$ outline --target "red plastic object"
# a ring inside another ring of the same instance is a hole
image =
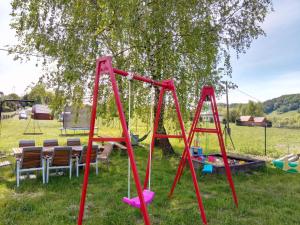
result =
[[[212,156],[208,156],[208,162],[215,162],[216,161],[216,157]]]
[[[122,201],[127,204],[131,206],[136,208],[140,208],[141,206],[140,200],[139,197],[135,197],[130,199],[126,197],[124,197]],[[146,190],[143,191],[143,195],[145,202],[147,205],[151,203],[153,201],[155,194],[155,193],[151,191],[146,189]]]
[[[209,133],[217,134],[220,147],[223,159],[227,177],[232,193],[235,205],[238,207],[238,201],[234,185],[232,178],[225,147],[218,113],[216,99],[214,90],[212,86],[204,86],[201,93],[201,96],[199,100],[194,119],[189,133],[188,142],[188,146],[190,147],[196,132]],[[203,104],[206,100],[210,101],[215,127],[214,129],[210,128],[209,129],[205,128],[197,128],[197,124],[200,118],[201,111],[203,106]],[[186,160],[190,155],[189,151],[184,151],[182,155],[172,187],[168,196],[172,196],[174,190],[182,175],[185,166]]]
[[[120,75],[126,77],[129,73],[112,67],[112,57],[102,57],[96,61],[95,83],[94,84],[93,101],[91,117],[89,138],[88,143],[88,147],[86,159],[86,164],[83,183],[78,220],[78,225],[82,225],[86,196],[89,175],[90,165],[91,149],[93,142],[112,141],[122,140],[126,143],[128,155],[129,157],[134,180],[140,205],[140,210],[146,225],[150,225],[150,221],[143,192],[147,187],[150,170],[150,162],[149,158],[148,161],[144,188],[142,188],[139,177],[134,157],[134,153],[128,131],[122,104],[120,98],[118,86],[116,80],[116,75]],[[160,87],[160,91],[158,105],[156,113],[153,134],[151,142],[151,154],[153,154],[155,138],[182,138],[184,141],[185,148],[184,152],[189,151],[188,142],[185,131],[181,114],[175,86],[173,80],[167,80],[160,82],[134,74],[132,79],[139,81],[145,82],[155,86]],[[96,117],[100,76],[104,73],[108,74],[112,87],[118,111],[124,137],[114,138],[108,138],[94,137],[94,130]],[[158,129],[158,124],[162,107],[164,95],[166,92],[170,92],[173,98],[181,131],[181,135],[162,135],[157,133]],[[201,214],[202,222],[207,225],[206,217],[197,181],[196,174],[189,153],[185,158],[187,159],[190,168],[199,208]]]

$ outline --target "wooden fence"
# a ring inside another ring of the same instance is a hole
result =
[[[3,120],[7,119],[12,118],[17,115],[17,114],[16,110],[15,112],[2,113],[1,118],[1,120]]]

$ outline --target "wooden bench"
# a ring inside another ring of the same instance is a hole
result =
[[[113,149],[113,144],[111,143],[109,143],[104,146],[104,150],[102,151],[98,157],[98,159],[102,162],[106,163],[107,167],[108,170],[109,168],[109,164],[110,162],[109,157]]]
[[[11,162],[6,160],[7,161],[4,161],[0,162],[0,168],[3,167],[8,166],[12,166],[12,163]]]
[[[108,143],[110,143],[114,146],[115,146],[120,149],[123,150],[127,150],[127,147],[117,142],[112,141],[108,141]],[[97,137],[104,138],[111,138],[113,137],[107,136],[99,136]],[[103,143],[106,141],[101,142]]]
[[[1,158],[0,164],[0,168],[8,166],[11,166],[12,168],[12,163],[10,161],[6,160],[2,161],[2,159],[8,158],[7,157],[6,153],[0,152],[0,160]]]
[[[112,144],[122,150],[127,150],[127,147],[117,142],[109,142]]]

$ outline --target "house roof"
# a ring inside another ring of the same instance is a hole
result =
[[[266,118],[264,117],[255,117],[254,120],[254,122],[258,123],[263,122],[267,121],[266,120]]]
[[[251,121],[253,121],[253,117],[251,116],[240,116],[240,121],[246,122]]]

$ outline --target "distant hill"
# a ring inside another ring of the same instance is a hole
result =
[[[262,103],[255,103],[251,102],[247,103],[238,103],[230,104],[229,121],[233,122],[241,116],[243,115],[262,116],[267,116],[268,120],[272,121],[274,127],[299,128],[300,128],[300,94],[292,94],[290,95],[284,95],[277,98],[271,99],[266,101]],[[220,103],[218,107],[220,114],[226,115],[226,104]]]
[[[275,111],[279,113],[283,113],[296,110],[300,110],[300,94],[291,94],[289,95],[285,95],[263,102],[263,106],[264,110],[265,113],[269,114]]]
[[[289,95],[283,95],[279,97],[268,100],[262,103],[263,105],[263,109],[264,113],[269,114],[273,112],[275,112],[279,114],[297,110],[300,112],[300,94],[291,94]],[[231,109],[237,108],[240,106],[247,106],[248,103],[232,103],[229,105]],[[224,103],[218,103],[219,108],[226,108],[226,104]]]

